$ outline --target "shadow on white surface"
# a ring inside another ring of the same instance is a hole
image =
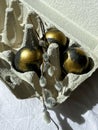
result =
[[[98,111],[98,79],[98,69],[92,76],[83,83],[74,91],[69,99],[68,99],[62,104],[57,108],[54,110],[62,128],[62,130],[89,130],[93,128],[93,130],[98,130],[98,115],[97,117]],[[60,115],[64,116],[63,117],[63,119],[62,119]],[[95,119],[96,117],[96,121]],[[93,123],[90,123],[91,122]],[[93,125],[95,126],[92,126]]]

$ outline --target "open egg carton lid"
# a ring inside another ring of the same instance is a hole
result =
[[[0,0],[1,4],[0,5],[0,9],[2,12],[0,17],[2,17],[1,21],[0,30],[0,78],[6,83],[8,87],[15,96],[20,99],[31,98],[36,97],[42,100],[43,100],[44,97],[44,102],[47,107],[51,108],[55,106],[57,104],[59,104],[63,102],[70,96],[71,92],[75,89],[85,80],[92,75],[92,74],[98,67],[98,58],[96,57],[97,49],[97,39],[88,32],[81,28],[79,26],[69,19],[62,13],[63,12],[64,12],[64,6],[62,9],[63,11],[59,12],[55,2],[53,2],[50,0],[46,1],[42,0],[34,0],[36,1],[28,0],[29,1],[23,0],[9,0],[9,2],[4,0]],[[23,73],[17,71],[12,64],[13,61],[16,53],[23,47],[28,44],[32,43],[32,37],[35,37],[33,27],[34,27],[38,30],[40,36],[41,35],[42,35],[40,31],[41,30],[38,22],[38,17],[40,17],[45,25],[45,29],[54,26],[60,30],[68,37],[70,42],[69,45],[74,43],[77,42],[81,47],[85,51],[92,61],[92,66],[90,70],[86,73],[82,74],[76,74],[70,73],[66,74],[64,78],[61,80],[59,80],[60,75],[62,70],[61,69],[59,55],[59,48],[57,44],[56,43],[50,44],[47,50],[47,54],[49,58],[49,60],[53,68],[54,74],[52,75],[46,72],[45,73],[45,77],[38,77],[38,76],[35,71],[30,71]],[[31,19],[32,17],[32,22],[30,21]],[[36,25],[31,25],[32,23]]]

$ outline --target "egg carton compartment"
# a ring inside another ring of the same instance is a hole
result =
[[[42,38],[44,34],[44,31],[47,32],[47,30],[53,27],[58,28],[55,26],[46,19],[45,19],[41,16],[39,16],[36,11],[32,9],[23,2],[16,0],[12,0],[7,3],[5,0],[0,0],[1,4],[0,5],[0,11],[2,11],[2,13],[0,13],[0,17],[2,20],[0,19],[0,73],[0,77],[15,96],[20,99],[31,98],[36,97],[40,99],[42,101],[44,100],[45,105],[49,108],[51,108],[65,101],[76,88],[85,80],[92,75],[92,74],[98,67],[98,59],[95,54],[88,46],[83,44],[79,40],[78,44],[74,41],[72,37],[70,37],[64,32],[65,36],[67,36],[69,40],[69,46],[73,48],[78,47],[82,49],[86,54],[89,58],[89,62],[90,68],[89,66],[88,70],[81,74],[68,73],[64,72],[64,73],[61,65],[60,54],[60,48],[58,44],[54,42],[48,45],[47,49],[45,48],[43,52],[43,57],[44,61],[39,67],[40,71],[41,69],[41,74],[37,73],[35,71],[19,72],[15,67],[13,62],[17,53],[18,52],[24,47],[36,47],[46,44]]]

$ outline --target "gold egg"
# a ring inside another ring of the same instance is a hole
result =
[[[45,37],[48,43],[50,44],[51,43],[56,43],[60,45],[58,46],[63,46],[67,47],[68,45],[68,39],[64,34],[64,33],[59,30],[55,28],[51,28],[45,33]]]
[[[82,74],[88,66],[89,62],[89,59],[85,52],[80,48],[79,47],[75,47],[73,48],[69,48],[64,54],[64,58],[63,67],[66,72],[69,73]]]
[[[42,51],[39,49],[35,49],[28,47],[24,47],[20,49],[16,54],[14,60],[14,66],[16,70],[21,72],[32,71],[33,70],[34,71],[38,71],[42,62]]]

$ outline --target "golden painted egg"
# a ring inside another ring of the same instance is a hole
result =
[[[89,59],[85,52],[80,48],[79,47],[75,47],[73,48],[69,48],[66,52],[65,50],[64,57],[63,66],[64,70],[68,73],[71,73],[82,74],[86,68],[87,68],[89,63]]]
[[[69,40],[68,39],[64,34],[64,33],[59,30],[55,28],[51,28],[45,33],[45,37],[47,41],[49,44],[52,43],[57,43],[60,47],[64,46],[62,47],[68,47]]]
[[[14,66],[16,70],[20,72],[33,71],[38,71],[42,62],[42,51],[39,49],[35,49],[28,47],[24,47],[20,49],[16,54],[14,60]]]

